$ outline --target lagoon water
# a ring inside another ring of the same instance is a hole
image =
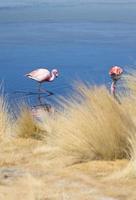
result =
[[[97,1],[88,0],[74,1],[44,0],[38,1],[24,0],[23,3],[13,0],[5,0],[5,3],[0,3],[0,79],[4,81],[5,90],[10,93],[17,90],[32,91],[36,86],[35,82],[25,78],[24,74],[39,67],[46,67],[50,69],[54,68],[58,68],[60,72],[60,76],[57,80],[50,84],[46,84],[46,88],[48,88],[57,94],[62,95],[70,94],[70,84],[75,80],[84,80],[89,82],[92,84],[104,84],[108,85],[110,80],[108,76],[108,71],[111,65],[119,65],[125,68],[128,66],[136,64],[136,1],[112,1],[114,0],[107,1],[95,0]]]

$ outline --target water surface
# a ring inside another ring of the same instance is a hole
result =
[[[136,44],[136,25],[135,21],[136,17],[136,5],[135,1],[108,1],[86,1],[55,1],[56,3],[52,1],[24,1],[20,3],[10,0],[4,3],[0,3],[0,79],[5,81],[5,90],[10,93],[17,90],[25,90],[32,91],[36,86],[35,82],[25,78],[24,74],[39,67],[46,67],[50,69],[54,68],[58,68],[60,72],[60,76],[57,80],[50,84],[48,83],[45,87],[51,89],[57,94],[66,95],[70,93],[69,86],[74,80],[78,79],[87,81],[93,84],[104,84],[108,85],[110,80],[108,76],[108,70],[111,65],[119,65],[125,68],[126,66],[135,65],[136,51],[135,42]]]

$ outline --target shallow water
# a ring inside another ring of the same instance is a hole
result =
[[[136,17],[136,5],[135,1],[121,1],[118,3],[112,0],[108,3],[105,1],[96,1],[97,3],[85,0],[77,1],[54,1],[35,1],[29,0],[19,4],[15,0],[13,1],[8,0],[6,4],[0,2],[0,79],[4,80],[5,90],[10,93],[17,90],[30,91],[34,90],[36,87],[36,83],[25,78],[24,74],[39,67],[46,67],[50,69],[54,68],[58,68],[60,72],[60,77],[52,83],[49,83],[42,87],[48,88],[57,94],[62,95],[70,94],[70,84],[77,79],[97,84],[105,84],[109,87],[109,82],[108,71],[111,65],[121,65],[125,70],[126,66],[135,65],[136,51],[135,43],[136,41],[136,25],[135,21]]]

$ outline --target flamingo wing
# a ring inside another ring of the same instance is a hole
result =
[[[50,78],[50,74],[49,70],[43,68],[37,69],[25,75],[28,77],[39,82],[45,81],[49,79]]]

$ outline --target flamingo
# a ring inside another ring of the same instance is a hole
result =
[[[120,78],[123,72],[123,69],[121,67],[117,66],[112,66],[109,72],[109,74],[112,80],[111,89],[111,93],[115,98],[116,96],[115,97],[116,84],[117,82]]]
[[[44,90],[41,90],[41,84],[44,82],[51,82],[56,78],[59,76],[58,70],[56,69],[51,70],[53,71],[49,71],[48,69],[42,68],[38,68],[40,69],[37,69],[31,72],[26,74],[25,76],[38,82],[39,84],[39,88],[38,86],[39,92],[42,91]],[[46,93],[47,91],[50,95],[53,94],[53,93],[46,90]]]

